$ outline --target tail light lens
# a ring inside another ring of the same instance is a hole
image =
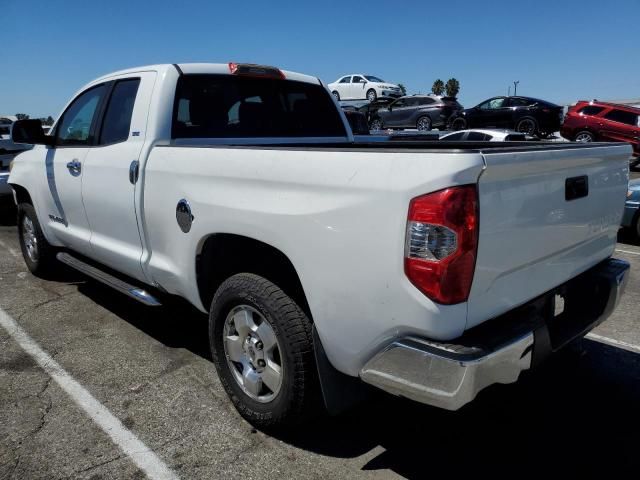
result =
[[[466,185],[446,189],[415,198],[410,203],[407,225],[404,266],[407,277],[418,289],[431,299],[442,304],[453,304],[467,301],[474,274],[478,241],[478,207],[476,185]]]

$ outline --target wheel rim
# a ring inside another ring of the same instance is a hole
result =
[[[518,125],[517,131],[521,133],[523,133],[531,135],[535,132],[535,124],[533,120],[527,119],[521,121]]]
[[[576,142],[586,143],[587,142],[592,142],[592,138],[590,134],[585,132],[586,133],[581,133],[576,136]]]
[[[428,118],[424,117],[419,119],[417,125],[417,129],[421,131],[428,130],[430,129],[430,121]]]
[[[247,396],[259,402],[264,403],[272,401],[277,395],[281,389],[284,369],[280,345],[272,327],[262,314],[255,309],[247,305],[241,305],[232,309],[226,317],[223,332],[223,344],[228,365],[236,382]]]
[[[376,94],[373,90],[369,91],[367,95],[367,99],[370,101],[372,101],[376,99]]]
[[[25,248],[27,255],[32,262],[37,262],[38,258],[38,243],[33,222],[26,214],[23,218],[21,228],[22,226],[22,236]]]
[[[371,129],[374,130],[381,130],[382,128],[382,122],[379,120],[373,120],[371,124]]]

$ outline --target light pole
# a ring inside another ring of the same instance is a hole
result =
[[[514,84],[514,96],[518,95],[517,94],[517,86],[519,83],[519,81],[515,81],[513,82]]]

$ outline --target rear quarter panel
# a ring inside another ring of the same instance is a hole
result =
[[[247,148],[156,147],[152,150],[146,169],[144,198],[145,224],[150,250],[148,270],[154,279],[170,292],[183,296],[205,311],[198,294],[196,275],[196,255],[207,237],[215,233],[231,233],[259,240],[275,247],[288,257],[298,273],[323,345],[334,367],[354,376],[373,353],[396,337],[413,334],[439,339],[454,338],[464,331],[467,312],[466,305],[440,306],[427,299],[406,279],[403,269],[404,242],[408,204],[413,197],[453,185],[475,183],[482,169],[482,157],[478,154],[438,153]],[[195,218],[190,233],[182,233],[176,222],[176,205],[181,198],[189,200]]]

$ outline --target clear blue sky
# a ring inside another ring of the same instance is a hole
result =
[[[600,1],[472,1],[414,2],[384,1],[256,2],[248,0],[189,1],[0,0],[3,42],[0,51],[0,114],[28,113],[32,116],[57,115],[70,96],[83,84],[104,73],[133,66],[158,63],[243,61],[268,64],[318,76],[328,83],[343,74],[358,72],[377,75],[388,81],[404,83],[410,93],[429,91],[434,79],[456,77],[461,83],[460,101],[469,107],[490,96],[505,94],[511,81],[520,80],[518,93],[563,103],[582,98],[640,98],[640,0]]]

